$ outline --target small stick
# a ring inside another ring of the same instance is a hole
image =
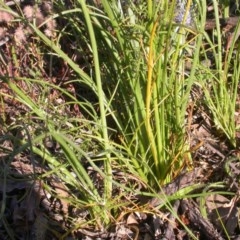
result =
[[[237,16],[235,17],[223,18],[220,19],[220,23],[222,27],[224,27],[230,25],[232,27],[233,27],[237,26],[238,20],[239,22],[239,17]],[[211,30],[215,28],[216,26],[216,20],[214,19],[208,19],[207,21],[206,19],[205,30]]]

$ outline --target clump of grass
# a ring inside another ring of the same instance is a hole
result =
[[[38,73],[35,66],[32,67],[28,77],[13,76],[4,79],[9,88],[14,92],[14,100],[30,109],[23,121],[32,131],[29,137],[14,140],[19,146],[17,152],[28,150],[41,157],[50,169],[49,174],[57,175],[68,189],[75,189],[67,201],[76,208],[88,210],[88,221],[75,224],[95,224],[100,230],[110,223],[120,211],[120,207],[125,204],[121,199],[124,195],[140,193],[131,182],[121,184],[113,172],[119,172],[126,177],[132,176],[139,181],[146,194],[153,194],[160,190],[162,185],[172,180],[182,171],[192,167],[190,144],[186,136],[186,110],[188,106],[192,85],[205,82],[207,76],[211,76],[213,80],[210,84],[216,97],[213,102],[205,84],[206,95],[211,107],[215,110],[215,103],[220,110],[222,106],[221,99],[225,97],[229,101],[222,83],[218,87],[219,79],[211,69],[207,70],[208,75],[198,75],[198,70],[202,70],[200,58],[206,13],[206,5],[205,0],[198,4],[200,15],[194,30],[186,25],[191,7],[191,0],[186,4],[186,11],[181,18],[181,22],[176,22],[175,1],[170,4],[166,1],[140,1],[137,6],[133,1],[126,2],[101,0],[101,5],[87,5],[85,1],[79,0],[74,2],[71,8],[67,9],[64,2],[53,3],[58,12],[54,13],[51,8],[46,8],[48,18],[39,24],[24,21],[33,17],[25,8],[23,14],[14,12],[14,17],[24,22],[31,33],[41,44],[33,43],[37,50],[34,57],[41,60],[43,66]],[[37,85],[41,92],[40,97],[31,99],[26,88],[18,88],[19,81],[24,81],[29,89]],[[240,75],[236,59],[233,85],[229,88],[236,99],[236,79]],[[63,79],[54,79],[53,73],[67,65],[70,74],[63,74]],[[49,34],[42,25],[46,24],[48,30],[52,26],[55,32],[55,22],[65,25],[54,35]],[[46,137],[59,146],[58,152],[50,151],[44,142]],[[71,115],[68,106],[77,106],[82,115]],[[94,97],[80,95],[77,90],[86,88]],[[90,171],[95,171],[100,187],[89,174]],[[63,87],[68,84],[75,87],[74,94]],[[217,76],[220,72],[222,59],[215,53],[219,66]],[[51,98],[50,91],[57,92],[58,99]],[[115,196],[114,191],[119,188],[125,193]],[[218,120],[221,115],[218,109],[213,116]],[[18,55],[15,59],[16,67],[20,61]],[[47,75],[52,82],[42,80]],[[227,62],[234,52],[232,47]],[[191,68],[186,71],[186,65],[191,64]],[[232,140],[234,133],[227,135]],[[64,81],[64,85],[53,84]],[[180,198],[186,195],[183,190]],[[221,124],[223,130],[228,126]],[[218,92],[224,95],[218,98]],[[8,98],[13,98],[10,94],[6,94]],[[56,66],[60,61],[61,67]],[[224,102],[225,106],[230,102]]]
[[[83,1],[78,0],[75,4],[73,9],[61,12],[71,24],[70,28],[75,37],[80,35],[91,54],[93,65],[89,67],[89,73],[85,71],[66,54],[60,47],[57,42],[43,34],[38,25],[28,22],[28,28],[52,51],[67,63],[75,73],[78,78],[73,83],[87,86],[96,95],[99,112],[91,106],[91,101],[80,102],[64,90],[63,94],[69,97],[93,118],[89,122],[95,126],[94,135],[86,134],[86,138],[95,139],[101,149],[101,160],[104,166],[102,171],[86,152],[80,150],[78,145],[71,139],[63,126],[55,123],[54,119],[58,120],[57,116],[52,115],[37,102],[32,101],[23,90],[17,88],[16,84],[9,79],[7,81],[21,103],[28,106],[33,114],[46,124],[47,132],[32,140],[34,145],[42,143],[44,135],[50,136],[60,145],[66,161],[77,176],[79,183],[70,176],[69,170],[63,168],[63,176],[68,184],[70,180],[85,197],[92,209],[93,217],[103,219],[108,222],[110,209],[106,209],[106,204],[111,198],[114,183],[112,169],[115,165],[123,172],[128,172],[137,176],[143,183],[156,190],[160,189],[161,185],[169,181],[185,168],[191,165],[188,143],[185,137],[185,114],[196,67],[197,54],[193,60],[192,70],[188,75],[185,71],[186,51],[193,48],[188,40],[183,35],[188,34],[190,30],[182,24],[174,24],[174,4],[170,6],[166,2],[157,3],[150,1],[140,4],[141,14],[137,13],[138,8],[133,4],[117,6],[117,2],[102,1],[102,9],[91,8]],[[98,172],[104,180],[104,185],[102,195],[97,190],[78,157],[83,155],[92,167]],[[50,165],[60,168],[51,153],[45,154],[46,150],[39,150],[34,146],[34,152],[47,160]],[[113,127],[118,135],[119,144],[113,142],[109,135]],[[201,38],[196,35],[196,54],[200,50]],[[76,42],[81,50],[81,42],[76,38]],[[69,121],[65,120],[68,126],[75,127]],[[107,124],[110,117],[113,126]],[[54,18],[58,19],[60,15],[55,13]],[[23,79],[31,84],[31,79]],[[76,19],[76,15],[81,16]],[[72,130],[71,134],[75,134]]]
[[[239,46],[237,46],[237,34],[239,27],[239,22],[233,34],[232,44],[228,50],[228,41],[223,45],[223,36],[220,27],[220,18],[218,12],[218,6],[216,1],[213,1],[214,10],[216,22],[216,29],[212,39],[207,35],[205,33],[206,40],[209,45],[209,48],[203,50],[205,56],[212,55],[212,61],[215,65],[217,69],[213,70],[202,66],[204,73],[199,76],[199,82],[201,83],[205,93],[206,99],[206,103],[212,114],[216,129],[218,130],[220,134],[224,134],[232,146],[236,148],[236,107],[240,74],[239,59]],[[226,6],[224,7],[224,13],[230,9]]]
[[[175,12],[174,4],[167,7],[165,2],[157,3],[148,0],[148,5],[142,3],[139,8],[143,9],[143,14],[139,15],[134,5],[121,6],[118,11],[116,5],[103,1],[103,6],[110,19],[115,35],[110,37],[106,32],[103,40],[108,48],[108,52],[112,53],[111,59],[116,59],[117,63],[110,64],[106,66],[109,75],[107,75],[108,82],[106,87],[110,93],[113,118],[117,120],[117,124],[122,143],[126,148],[130,156],[133,165],[143,180],[154,186],[165,183],[178,174],[188,163],[184,160],[184,156],[189,148],[185,138],[185,114],[191,88],[194,81],[195,66],[198,55],[194,55],[195,59],[190,74],[185,73],[186,52],[196,46],[197,54],[202,39],[196,35],[197,42],[195,46],[182,36],[191,32],[185,27],[174,24]],[[112,37],[111,45],[107,44]],[[110,86],[116,86],[113,90]]]

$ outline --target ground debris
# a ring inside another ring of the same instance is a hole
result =
[[[212,224],[206,219],[202,216],[199,210],[193,202],[192,200],[183,199],[181,202],[181,206],[182,210],[188,218],[191,224],[193,224],[196,229],[202,234],[205,239],[218,240],[224,240],[224,238],[220,235]]]

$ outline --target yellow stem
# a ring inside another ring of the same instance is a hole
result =
[[[154,45],[154,39],[156,31],[158,24],[158,20],[160,19],[157,19],[152,29],[150,39],[149,45],[148,64],[147,86],[146,93],[146,116],[145,123],[148,136],[150,143],[150,145],[154,160],[156,168],[157,174],[159,173],[158,165],[159,161],[158,160],[157,151],[154,139],[153,131],[151,125],[151,120],[150,122],[151,116],[151,104],[152,88],[156,86],[153,77],[154,62],[155,58]]]

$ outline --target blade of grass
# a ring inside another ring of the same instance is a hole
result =
[[[87,26],[90,38],[91,45],[93,54],[94,64],[95,69],[94,70],[97,86],[97,94],[99,102],[100,114],[102,128],[102,132],[104,144],[104,149],[105,149],[107,153],[109,148],[110,148],[109,141],[107,125],[106,116],[105,102],[105,98],[104,93],[102,87],[101,75],[98,52],[97,43],[89,11],[84,0],[78,0],[82,8],[85,19]],[[105,197],[106,200],[111,198],[112,190],[112,174],[111,163],[110,159],[111,159],[109,154],[106,154],[106,159],[104,160],[105,172],[106,174],[104,187]]]

